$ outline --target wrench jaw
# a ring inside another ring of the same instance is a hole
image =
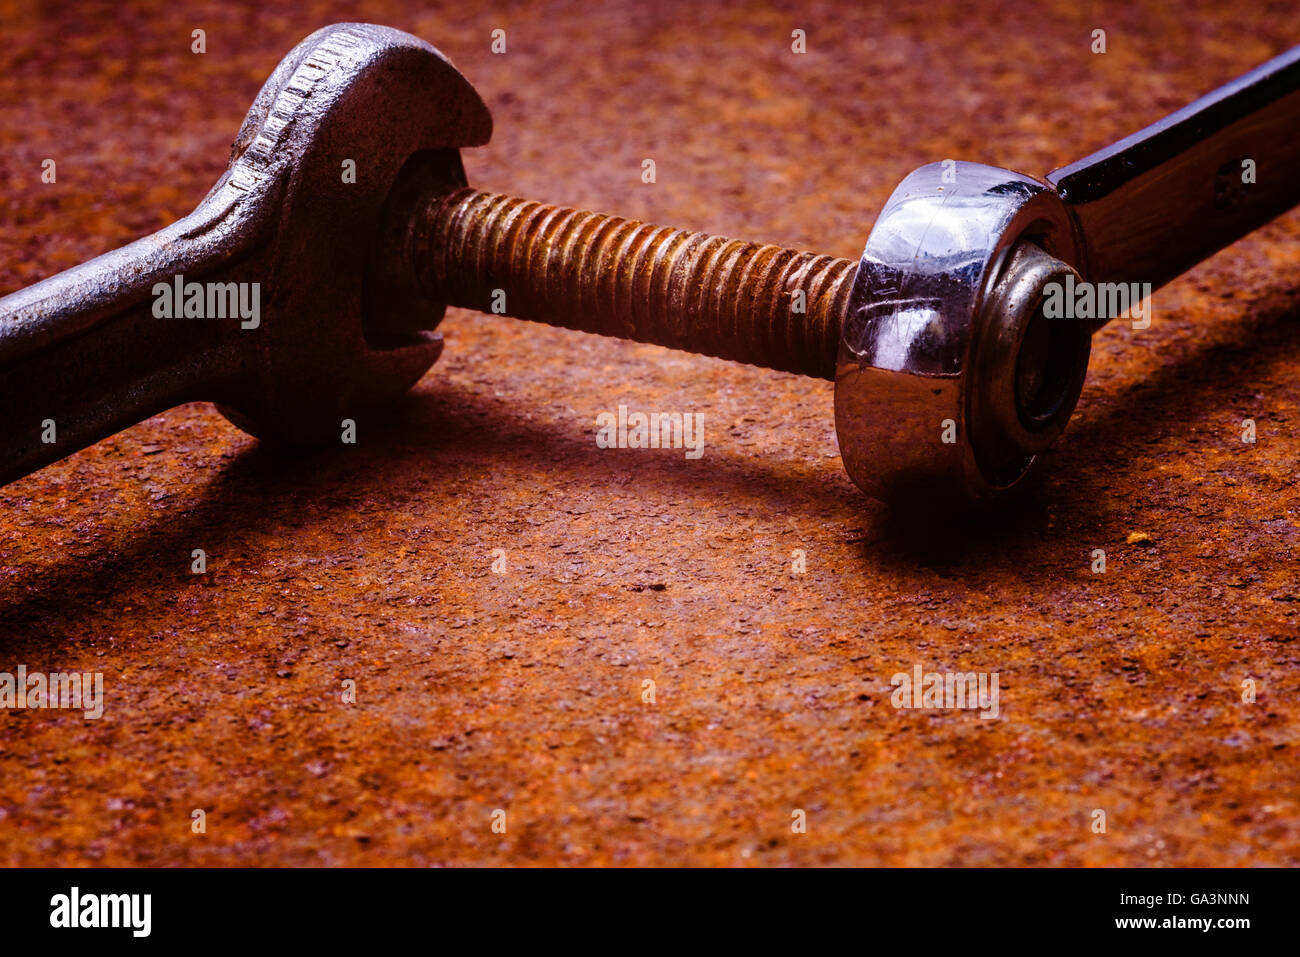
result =
[[[1071,271],[1081,254],[1074,223],[1056,193],[1037,180],[1006,170],[962,162],[925,165],[903,180],[880,214],[863,253],[843,323],[836,371],[835,418],[842,459],[851,478],[867,495],[898,504],[994,503],[1022,484],[1038,456],[1063,430],[1082,386],[1090,341],[1084,324],[1068,319],[1044,320],[1040,313],[1042,284]]]
[[[254,435],[299,447],[338,441],[342,420],[370,414],[396,401],[433,365],[442,350],[442,338],[432,333],[446,308],[392,279],[376,259],[412,181],[423,185],[431,175],[459,186],[466,182],[458,148],[484,144],[491,135],[491,115],[468,81],[433,47],[406,33],[368,24],[337,24],[313,33],[284,59],[256,99],[233,145],[231,166],[208,198],[226,191],[251,194],[277,223],[265,257],[256,267],[263,276],[261,324],[241,333],[249,339],[240,373],[219,398],[218,407],[233,423]]]

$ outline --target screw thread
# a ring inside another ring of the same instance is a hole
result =
[[[432,300],[485,312],[496,312],[557,326],[655,344],[821,378],[833,379],[840,332],[857,264],[853,261],[658,226],[465,188],[427,197],[413,221],[407,252],[422,290]],[[799,290],[803,292],[802,312],[795,311]]]

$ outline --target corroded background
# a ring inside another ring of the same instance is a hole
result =
[[[175,409],[0,491],[0,669],[104,671],[107,715],[12,710],[0,716],[0,862],[12,864],[636,864],[1284,864],[1300,860],[1296,425],[1300,420],[1300,216],[1288,214],[1156,294],[1153,328],[1101,332],[1079,414],[1017,513],[931,528],[866,500],[841,472],[828,383],[455,310],[445,319],[446,355],[384,426],[351,447],[291,460],[261,448],[205,405]],[[278,59],[314,28],[360,18],[406,29],[440,46],[481,90],[497,121],[495,141],[465,157],[475,185],[682,226],[856,257],[888,192],[914,166],[952,156],[1042,174],[1147,123],[1300,41],[1300,6],[1278,3],[843,4],[353,4],[318,2],[34,4],[0,2],[0,292],[11,291],[166,224],[190,209],[219,175],[243,113]],[[891,708],[889,676],[914,666],[1000,673],[1003,719]],[[596,449],[595,416],[618,406],[704,414],[706,454]],[[208,574],[189,574],[191,549],[208,551]],[[358,705],[338,703],[345,678],[358,681]],[[191,809],[207,810],[207,834],[190,834]],[[507,30],[508,54],[489,52],[492,29]],[[790,53],[792,29],[807,30],[808,54]],[[1107,29],[1109,53],[1090,53],[1093,29]],[[39,182],[43,158],[57,159],[57,184]],[[808,834],[791,834],[793,808],[807,811]],[[807,574],[790,575],[792,550],[806,550]],[[190,30],[202,27],[208,53],[190,53]],[[508,810],[507,834],[490,831],[494,808]],[[644,157],[658,164],[656,185],[639,180]],[[1258,703],[1241,703],[1243,679],[1258,682]],[[1241,442],[1242,419],[1257,421],[1258,442]],[[1091,832],[1092,810],[1107,811],[1108,833]],[[496,548],[507,553],[507,575],[489,572]],[[1095,548],[1108,553],[1105,575],[1089,570]],[[641,703],[643,680],[657,682],[657,704]]]

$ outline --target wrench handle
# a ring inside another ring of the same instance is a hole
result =
[[[217,384],[226,359],[210,326],[182,319],[160,319],[154,316],[152,290],[156,282],[169,282],[177,271],[202,275],[213,266],[204,243],[185,235],[194,222],[182,222],[0,299],[0,486],[46,465],[179,403],[205,397]]]
[[[1153,290],[1300,202],[1300,47],[1296,47],[1146,128],[1048,175],[1047,179],[1074,212],[1084,241],[1083,279],[1096,283],[1150,283]]]

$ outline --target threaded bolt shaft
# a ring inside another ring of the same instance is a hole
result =
[[[839,337],[857,262],[664,227],[465,188],[431,195],[421,202],[406,238],[408,255],[421,290],[432,300],[485,312],[496,312],[562,327],[656,344],[820,378],[834,379]]]

